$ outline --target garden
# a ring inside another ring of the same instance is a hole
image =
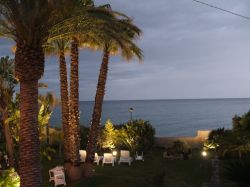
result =
[[[217,157],[220,162],[220,172],[221,182],[222,186],[235,186],[246,187],[250,186],[250,173],[249,175],[250,164],[249,160],[250,156],[250,110],[242,116],[235,115],[232,119],[232,128],[230,129],[221,128],[211,131],[207,140],[204,145],[204,149],[209,151],[209,153]]]

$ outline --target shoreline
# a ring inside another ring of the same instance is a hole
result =
[[[196,136],[185,136],[181,137],[174,136],[176,137],[170,137],[166,136],[160,137],[155,136],[155,145],[161,147],[165,147],[165,148],[169,147],[174,143],[172,142],[178,141],[178,140],[183,142],[187,145],[192,148],[200,147],[204,142],[205,141],[207,140],[208,136],[211,131],[212,130],[199,130],[196,132]],[[61,131],[61,128],[55,127],[50,127],[49,133],[52,134],[56,132]]]
[[[204,142],[205,141],[207,140],[208,136],[211,131],[212,130],[198,130],[196,136],[178,137],[155,137],[155,142],[156,146],[165,147],[165,148],[169,147],[174,143],[172,142],[178,141],[178,140],[183,142],[187,145],[192,148],[196,148],[201,146]]]

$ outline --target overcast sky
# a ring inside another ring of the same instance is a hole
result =
[[[106,100],[147,99],[170,99],[193,98],[233,98],[250,97],[250,20],[244,19],[197,3],[191,0],[108,0],[96,0],[96,4],[101,4],[110,3],[113,9],[125,13],[134,19],[135,23],[142,29],[144,34],[138,44],[143,49],[145,58],[144,63],[139,64],[136,60],[128,63],[117,57],[112,58],[109,69],[109,73],[106,91]],[[101,52],[95,53],[85,50],[80,54],[80,100],[93,100],[95,91],[101,58]],[[250,0],[203,0],[203,1],[246,16],[250,17]],[[46,68],[43,82],[49,83],[49,90],[59,94],[59,87],[58,64],[56,58],[51,58],[46,60]],[[0,49],[0,56],[10,54],[9,50],[10,44],[8,42],[1,40]]]

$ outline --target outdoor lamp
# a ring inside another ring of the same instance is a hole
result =
[[[201,154],[204,158],[205,157],[207,156],[207,153],[204,149]]]
[[[116,156],[117,155],[117,151],[114,150],[112,153],[113,156]]]
[[[130,121],[132,121],[132,117],[133,119],[132,114],[134,110],[131,106],[131,108],[129,108],[130,116]]]

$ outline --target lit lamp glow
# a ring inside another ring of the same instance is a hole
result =
[[[206,157],[207,156],[207,152],[206,151],[202,151],[202,153],[201,153],[203,157]]]
[[[112,154],[113,156],[117,156],[117,151],[113,151]]]

